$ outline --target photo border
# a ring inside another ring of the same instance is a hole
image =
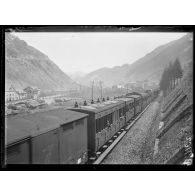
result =
[[[141,32],[139,33],[146,32],[193,32],[193,47],[194,45],[194,32],[195,26],[185,25],[167,25],[169,26],[161,25],[101,25],[70,25],[66,26],[62,25],[2,25],[0,28],[1,54],[0,62],[1,64],[0,78],[1,78],[0,84],[1,90],[1,126],[0,139],[1,147],[0,145],[1,170],[16,170],[14,171],[22,170],[26,171],[27,170],[33,171],[36,170],[49,170],[80,171],[140,171],[158,171],[156,170],[164,171],[168,170],[177,171],[189,171],[194,170],[194,163],[190,166],[184,165],[122,165],[60,165],[51,165],[47,164],[41,165],[30,164],[26,165],[5,165],[5,111],[5,99],[4,95],[5,91],[5,32],[111,32],[115,33],[120,32]],[[193,87],[194,85],[194,76],[193,78]],[[193,141],[193,149],[194,147],[194,139]],[[193,91],[193,98],[194,96],[194,89]],[[193,56],[193,63],[194,61],[194,55]],[[192,53],[194,54],[194,48]]]

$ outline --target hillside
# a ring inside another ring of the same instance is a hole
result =
[[[188,69],[181,82],[176,88],[163,99],[163,103],[161,107],[161,120],[162,126],[157,130],[156,143],[156,153],[154,157],[154,162],[152,163],[159,164],[181,164],[186,160],[191,158],[192,146],[191,142],[187,144],[188,140],[192,140],[193,134],[193,84],[192,67],[193,67],[192,62],[187,65]]]
[[[129,80],[142,80],[147,79],[151,80],[156,81],[158,82],[163,70],[165,66],[169,64],[170,61],[173,61],[178,57],[180,61],[183,66],[190,61],[191,61],[193,53],[193,49],[192,40],[191,42],[192,34],[188,34],[178,40],[170,42],[170,43],[164,45],[157,48],[153,51],[131,65],[125,77]]]
[[[105,85],[109,86],[120,83],[131,81],[143,80],[147,79],[151,81],[159,82],[160,77],[165,66],[171,61],[175,60],[176,57],[178,57],[182,65],[184,65],[192,59],[192,34],[188,34],[184,36],[184,37],[161,46],[155,49],[151,52],[146,55],[135,62],[131,64],[126,64],[112,68],[102,68],[92,72],[86,75],[83,79],[83,84],[88,84],[92,80],[102,80]]]
[[[91,81],[103,81],[105,86],[112,86],[114,84],[118,84],[126,81],[125,75],[128,70],[129,66],[128,64],[125,64],[121,66],[116,66],[113,68],[102,68],[92,72],[84,76],[81,82],[83,83],[81,84],[89,85]]]
[[[63,72],[59,69],[57,65],[50,60],[47,56],[36,49],[30,46],[24,41],[9,33],[6,33],[5,38],[5,89],[8,89],[12,84],[17,89],[22,89],[28,86],[35,86],[43,90],[54,90],[54,91],[71,89],[73,87],[77,86],[77,84]]]

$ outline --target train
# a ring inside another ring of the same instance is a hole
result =
[[[79,105],[75,103],[74,107],[66,108],[59,108],[52,110],[44,111],[31,114],[26,114],[7,117],[6,120],[5,134],[6,140],[6,164],[84,164],[88,163],[93,159],[97,159],[98,155],[97,154],[101,149],[120,129],[124,127],[146,108],[146,106],[156,98],[160,90],[156,89],[156,90],[139,93],[133,92],[121,96],[115,97],[111,100],[108,98],[106,100],[94,102],[89,104],[85,101],[83,105]]]

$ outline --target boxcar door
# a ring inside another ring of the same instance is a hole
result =
[[[34,137],[32,139],[32,158],[33,164],[58,164],[59,162],[59,156],[58,137],[58,129],[56,129]]]
[[[74,132],[74,140],[77,140],[72,142],[76,144],[75,145],[74,148],[76,149],[74,157],[76,163],[81,163],[79,162],[83,163],[83,154],[86,153],[87,153],[87,120],[85,119],[81,119],[74,122],[75,131]]]
[[[60,133],[60,163],[63,164],[73,164],[76,159],[74,159],[75,154],[76,156],[77,150],[77,139],[75,139],[76,131],[74,127],[73,123],[71,123],[63,126]]]

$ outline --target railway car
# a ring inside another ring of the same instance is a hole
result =
[[[6,163],[9,164],[83,164],[87,162],[87,116],[89,115],[59,108],[54,110],[19,116],[14,116],[7,118],[6,123],[7,124],[6,131]]]
[[[120,96],[116,99],[120,100],[124,100],[124,99],[133,101],[131,108],[131,110],[135,111],[134,112],[134,116],[132,117],[134,117],[143,110],[145,105],[147,104],[146,100],[148,100],[148,98],[146,94],[144,93],[140,94],[142,93],[133,92],[131,93],[129,93],[125,95]]]
[[[35,126],[33,123],[24,119],[18,119],[18,117],[11,117],[11,119],[6,119],[5,133],[6,141],[6,163],[9,164],[30,164],[31,160],[30,157],[31,159],[30,146],[31,148],[30,141],[30,132]]]
[[[154,89],[152,93],[152,100],[154,100],[158,95],[160,91],[159,89]]]
[[[144,92],[140,93],[140,94],[142,98],[142,105],[141,103],[142,107],[142,109],[143,111],[150,102],[150,94],[146,93],[147,92]]]
[[[88,105],[86,103],[82,106],[75,104],[75,108],[64,109],[62,108],[29,114],[24,115],[10,116],[6,118],[6,154],[7,159],[6,160],[7,164],[83,164],[87,162],[89,157],[95,157],[98,150],[116,133],[138,114],[153,100],[157,97],[159,90],[157,89],[152,91],[148,91],[144,93],[139,93],[133,92],[117,98],[113,100],[103,101]]]
[[[75,108],[70,108],[70,110],[88,114],[89,115],[88,120],[88,149],[89,153],[88,153],[90,157],[96,157],[96,152],[119,130],[125,125],[125,102],[121,100],[112,100],[114,101],[108,100],[110,101],[103,102],[82,106]]]
[[[135,116],[141,112],[142,110],[142,99],[141,94],[130,94],[126,96],[129,98],[133,98],[134,100],[134,116]]]
[[[134,105],[134,99],[130,97],[129,98],[127,97],[122,97],[118,99],[125,102],[125,124],[130,121],[134,116],[135,118],[134,112],[134,108],[135,110]]]

